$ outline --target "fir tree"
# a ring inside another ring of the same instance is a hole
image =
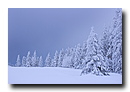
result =
[[[86,41],[84,41],[82,51],[82,58],[86,57],[87,48],[87,44]]]
[[[36,55],[36,51],[34,51],[34,54],[32,58],[32,65],[31,63],[32,67],[36,67],[37,65],[37,60]]]
[[[70,59],[70,63],[69,67],[72,68],[74,68],[74,64],[75,60],[74,62],[75,52],[75,48],[71,48]]]
[[[105,25],[102,38],[100,40],[100,47],[101,55],[103,56],[104,60],[104,64],[106,68],[107,72],[109,67],[109,62],[107,61],[111,61],[107,59],[107,54],[110,47],[110,44],[109,44],[111,40],[108,38],[110,38],[110,34],[109,30]]]
[[[83,50],[80,44],[78,44],[76,49],[75,56],[75,60],[74,65],[76,69],[80,69],[83,68],[83,61],[84,57],[82,56],[83,54]]]
[[[35,66],[39,66],[38,63],[39,65],[40,58],[38,56],[36,62],[37,60],[36,64],[38,65]]]
[[[20,59],[20,55],[18,55],[17,60],[15,65],[16,67],[20,67],[21,66]]]
[[[50,53],[48,53],[48,54],[45,61],[45,65],[43,66],[48,67],[53,66],[51,65],[52,61],[50,55]]]
[[[70,68],[70,67],[71,63],[70,65],[71,61],[71,57],[66,54],[65,55],[62,63],[62,67],[66,68]]]
[[[121,9],[116,9],[116,13],[113,19],[112,30],[111,28],[112,32],[111,30],[110,40],[110,44],[109,42],[110,46],[110,47],[107,54],[107,60],[109,64],[109,68],[108,66],[109,72],[122,73],[122,13]]]
[[[72,57],[72,53],[70,48],[67,48],[63,59],[62,66],[63,67],[67,68],[71,68],[72,67],[72,63],[71,59]]]
[[[58,66],[58,62],[59,58],[58,51],[56,51],[55,54],[53,64],[54,67],[57,67]]]
[[[39,67],[43,67],[43,62],[42,57],[41,55],[39,61],[38,65]]]
[[[22,66],[25,67],[26,67],[26,58],[27,57],[23,56],[22,61]]]
[[[64,56],[64,50],[63,49],[60,51],[58,63],[58,67],[61,67],[62,65],[63,60]]]
[[[26,65],[27,67],[31,67],[32,65],[31,66],[32,61],[31,54],[30,56],[30,52],[29,50],[27,56],[26,61]]]
[[[104,72],[106,72],[105,67],[102,62],[104,60],[101,54],[100,50],[100,46],[98,40],[97,34],[94,32],[93,27],[91,27],[91,31],[87,41],[87,54],[86,59],[84,63],[85,64],[82,72],[81,73],[81,74],[85,72],[86,73],[92,73],[98,75],[108,75]]]

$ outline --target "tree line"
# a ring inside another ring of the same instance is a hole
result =
[[[40,58],[36,56],[36,51],[34,51],[34,56],[33,54],[32,58],[29,50],[26,58],[24,55],[22,59],[22,63],[21,65],[20,59],[20,55],[18,55],[17,60],[15,66],[18,67],[43,67],[43,63],[42,56],[40,56]]]
[[[111,25],[108,27],[105,26],[104,28],[102,37],[99,39],[97,35],[94,31],[94,27],[91,27],[91,31],[89,36],[87,40],[81,45],[79,44],[72,48],[67,48],[64,52],[63,48],[58,55],[58,53],[56,50],[55,54],[54,59],[51,58],[50,53],[47,56],[45,62],[45,67],[60,67],[69,68],[82,69],[81,75],[84,74],[90,73],[90,72],[97,75],[109,75],[108,73],[112,72],[114,73],[118,73],[122,74],[122,11],[121,9],[117,9]]]
[[[108,73],[112,72],[113,73],[118,73],[122,74],[122,10],[120,9],[116,9],[115,14],[114,18],[113,16],[112,24],[107,27],[105,26],[104,28],[102,37],[99,39],[97,35],[94,30],[94,27],[91,27],[90,35],[88,37],[87,41],[83,41],[85,42],[81,45],[79,44],[74,47],[70,48],[68,48],[65,50],[62,49],[58,54],[58,51],[55,52],[54,58],[51,58],[50,53],[48,53],[48,54],[45,61],[44,67],[62,67],[67,68],[82,69],[81,75],[84,74],[92,73],[98,75],[109,75]],[[22,64],[21,66],[20,61],[19,54],[16,62],[17,62],[15,66],[32,67],[42,67],[43,65],[42,55],[39,59],[39,57],[36,57],[36,50],[31,58],[30,52],[28,52],[27,57],[24,56],[22,60]]]

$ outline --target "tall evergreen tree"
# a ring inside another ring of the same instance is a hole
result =
[[[37,65],[37,60],[36,51],[34,51],[34,54],[32,58],[32,65],[31,63],[32,67],[36,67]]]
[[[72,68],[73,67],[72,56],[72,48],[67,48],[63,59],[62,66],[63,67],[68,68]]]
[[[62,67],[66,68],[70,68],[71,62],[71,57],[66,54],[65,55],[62,63]]]
[[[75,66],[75,60],[76,52],[76,48],[72,48],[71,57],[71,63],[70,67],[72,68],[76,68],[78,66]]]
[[[83,68],[83,58],[84,60],[83,54],[83,50],[81,45],[79,44],[78,44],[76,49],[75,56],[75,61],[74,65],[76,69],[79,69]]]
[[[32,61],[31,54],[30,56],[30,51],[28,51],[27,58],[26,59],[26,63],[27,67],[31,67],[32,65],[31,66]]]
[[[21,66],[20,59],[20,55],[18,55],[17,60],[15,65],[16,67],[20,67]]]
[[[84,41],[82,49],[82,58],[86,57],[87,48],[87,44],[86,41]]]
[[[43,60],[41,55],[39,61],[38,65],[39,67],[43,67]]]
[[[43,66],[48,67],[52,66],[51,63],[52,65],[52,60],[49,52],[48,54],[45,61],[45,65]]]
[[[22,66],[25,67],[26,67],[26,58],[27,57],[23,56],[22,61]]]
[[[105,27],[103,33],[103,35],[100,41],[101,49],[101,51],[104,57],[105,56],[106,57],[108,50],[110,46],[109,45],[109,40],[110,34],[108,29],[106,28],[108,27]]]
[[[98,40],[97,34],[94,32],[93,27],[91,27],[91,31],[87,41],[87,54],[86,59],[84,63],[85,64],[83,70],[81,74],[85,72],[86,73],[92,73],[98,75],[106,75],[105,72],[106,72],[102,62],[103,60],[103,58],[100,51],[100,46]]]
[[[108,59],[110,63],[109,68],[110,72],[122,73],[122,10],[121,9],[117,9],[116,12],[115,17],[113,19],[113,23],[111,37],[111,47],[110,47],[108,52],[107,55]]]
[[[104,60],[104,64],[106,68],[107,72],[109,67],[109,62],[107,61],[111,61],[107,59],[107,54],[110,47],[110,42],[112,41],[108,38],[110,38],[110,33],[109,29],[105,26],[104,28],[103,35],[100,40],[100,47],[101,55],[103,56]]]
[[[54,67],[54,64],[53,66],[54,62],[54,59],[52,58],[51,60],[50,67]]]
[[[60,51],[58,63],[58,67],[61,67],[62,65],[63,60],[64,56],[64,50],[63,49]]]
[[[40,59],[41,58],[37,57],[37,63],[36,61],[37,66],[38,66]]]
[[[76,51],[75,53],[75,48],[71,48],[70,59],[70,65],[69,66],[70,68],[74,68],[74,61],[75,63],[74,59],[75,55]]]
[[[58,66],[58,62],[59,58],[58,51],[56,51],[55,54],[53,64],[54,67],[57,67]]]

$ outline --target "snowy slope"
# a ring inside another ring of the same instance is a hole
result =
[[[54,67],[28,67],[30,68],[22,67],[8,67],[8,83],[11,84],[122,84],[122,75],[116,74],[110,74],[110,76],[97,76],[90,74],[80,76],[81,70],[75,69],[64,68]]]

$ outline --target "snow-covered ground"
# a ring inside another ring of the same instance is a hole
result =
[[[22,67],[10,67],[9,65],[8,70],[8,83],[11,84],[122,84],[122,75],[118,74],[112,74],[111,72],[110,76],[96,76],[92,74],[89,74],[80,76],[81,70],[75,69],[64,68],[54,67],[28,67],[30,68]]]

